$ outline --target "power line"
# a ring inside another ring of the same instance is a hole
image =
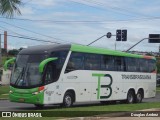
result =
[[[78,2],[79,1],[69,0],[75,3],[82,4],[82,5],[85,5],[90,7],[92,7],[97,9],[103,10],[103,11],[106,10],[107,8],[106,8],[106,5],[104,9],[104,5],[103,8],[102,7],[97,7],[97,5],[95,3],[93,3],[94,1],[85,1],[85,0],[82,1],[89,3],[92,2],[93,4],[95,4],[95,5],[85,4],[86,3]],[[114,10],[113,12],[118,13],[125,15],[125,16],[133,16],[133,15],[126,14],[119,11],[115,11],[115,9],[111,8],[110,9]],[[96,6],[95,6],[96,5]]]
[[[127,13],[125,12],[133,14],[137,14],[141,16],[148,17],[153,17],[151,16],[150,16],[139,13],[132,11],[130,11],[130,10],[118,7],[109,5],[107,5],[101,2],[93,0],[92,1],[88,0],[82,0],[84,1],[95,4],[96,5],[101,7],[105,7],[106,9],[106,7],[116,11],[120,13],[121,13],[122,11],[125,16],[124,12]],[[133,16],[133,15],[132,14],[132,16]]]
[[[68,24],[69,23],[74,24],[72,23],[81,24],[85,24],[83,23],[90,24],[104,24],[108,23],[121,22],[125,22],[136,21],[149,20],[160,19],[160,17],[158,16],[156,17],[152,17],[138,18],[133,19],[119,20],[99,20],[101,21],[97,20],[41,20],[27,19],[23,18],[25,19],[17,18],[12,18],[10,19],[19,20],[25,21],[38,22],[44,22],[53,23],[51,22],[57,23],[61,23],[59,24],[63,23],[67,23]],[[11,18],[0,17],[1,18],[9,19]],[[0,22],[2,22],[1,20]]]
[[[33,31],[29,30],[25,28],[23,28],[19,26],[14,25],[3,21],[0,21],[1,22],[15,27],[29,32],[43,36],[50,38],[57,39],[55,40],[66,42],[68,42],[61,39],[50,36],[46,35]]]
[[[6,29],[6,31],[11,31],[13,33],[25,38],[29,38],[35,40],[33,39],[37,40],[41,40],[42,39],[38,38],[26,35],[18,33],[4,27],[0,26],[2,28]],[[69,43],[80,44],[80,43],[68,42]],[[54,43],[62,44],[60,42],[53,42]],[[5,30],[0,29],[0,30],[5,31]],[[48,40],[47,41],[48,41],[52,42],[52,41]],[[42,40],[42,42],[43,42],[43,41]],[[82,45],[83,44],[81,44],[81,45]],[[46,40],[45,40],[45,41],[46,41]]]
[[[21,34],[18,33],[4,27],[0,26],[0,27],[5,29],[5,30],[0,29],[3,31],[6,31],[4,30],[8,31],[9,31],[15,34],[19,35],[23,37],[26,37],[34,39],[38,39],[40,38],[36,38],[34,37]]]
[[[7,36],[19,38],[33,40],[34,41],[47,42],[59,44],[61,44],[61,43],[50,41],[39,39],[26,37],[13,35],[7,34]],[[0,34],[3,35],[5,34]]]

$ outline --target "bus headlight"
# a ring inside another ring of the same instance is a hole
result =
[[[40,93],[38,92],[35,92],[31,94],[36,95]]]
[[[36,95],[44,91],[44,86],[42,86],[38,88],[38,91],[31,93],[34,95]]]

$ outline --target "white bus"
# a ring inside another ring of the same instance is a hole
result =
[[[124,100],[128,103],[137,103],[141,102],[143,98],[148,98],[155,97],[156,91],[156,61],[155,57],[149,56],[145,56],[116,51],[100,48],[78,45],[73,44],[69,45],[51,45],[37,46],[31,47],[24,49],[18,54],[16,59],[13,59],[6,62],[5,66],[6,68],[8,63],[15,60],[15,64],[12,73],[10,84],[10,94],[9,92],[10,101],[15,102],[21,102],[34,104],[38,107],[42,107],[46,104],[60,104],[66,107],[70,107],[75,102],[80,102],[99,101],[102,103],[107,103],[107,101],[115,101]]]

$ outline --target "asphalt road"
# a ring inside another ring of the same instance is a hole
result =
[[[10,102],[9,100],[0,100],[0,111],[18,111],[33,110],[37,110],[37,108],[35,108],[35,106],[31,104],[17,103]],[[155,98],[143,99],[143,102],[160,102],[160,92],[157,93]],[[75,107],[80,106],[89,106],[98,105],[102,105],[98,102],[90,102],[88,103],[78,103],[74,104]],[[59,106],[57,105],[47,105],[49,106],[45,106],[44,109],[52,109],[59,108]]]

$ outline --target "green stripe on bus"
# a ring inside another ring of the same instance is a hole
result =
[[[106,74],[103,74],[93,73],[92,76],[98,77],[98,86],[97,99],[99,99],[100,95],[100,78],[104,76]]]
[[[144,58],[144,56],[142,55],[138,55],[124,52],[111,50],[106,49],[102,48],[99,48],[87,46],[72,44],[74,45],[71,45],[71,50],[70,48],[71,51],[80,52],[88,53],[103,54],[107,55],[120,56],[129,57],[140,58]],[[150,58],[155,59],[155,57],[152,57]]]

